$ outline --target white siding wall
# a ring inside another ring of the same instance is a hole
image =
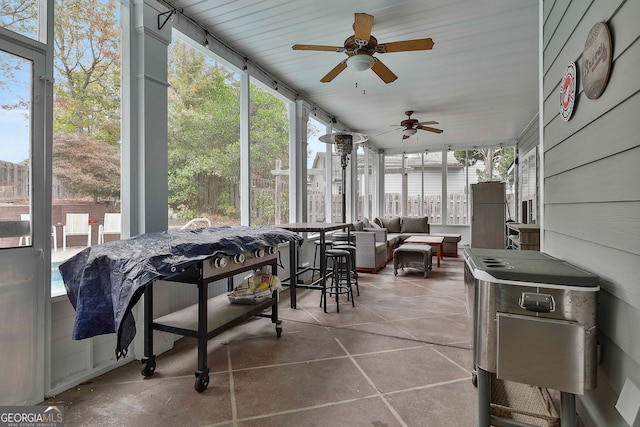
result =
[[[531,164],[539,165],[539,153],[537,149],[540,142],[539,121],[539,117],[536,117],[525,130],[518,141],[518,153],[519,159],[518,174],[518,198],[516,202],[516,213],[515,218],[522,223],[523,215],[521,203],[530,197],[532,192],[535,192],[535,197],[533,211],[533,218],[540,219],[540,214],[539,210],[540,202],[539,198],[540,168],[536,166],[533,171],[527,171],[523,162],[523,158],[534,150],[535,158],[530,159]],[[522,176],[526,173],[528,176]]]
[[[598,370],[598,388],[579,398],[579,413],[586,425],[627,426],[614,407],[626,378],[630,377],[640,382],[640,254],[640,73],[640,0],[544,1],[544,148],[543,152],[544,172],[544,251],[583,267],[600,275],[602,288],[599,299],[598,320],[599,342],[602,346],[602,362]],[[612,69],[609,82],[603,95],[595,100],[587,99],[580,85],[572,119],[565,123],[559,117],[559,81],[568,63],[575,60],[579,72],[582,65],[582,53],[589,30],[596,22],[607,22],[613,41]]]

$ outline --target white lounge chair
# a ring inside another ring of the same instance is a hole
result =
[[[105,213],[104,219],[104,223],[99,225],[98,236],[98,244],[104,243],[104,235],[121,235],[121,213]]]
[[[91,246],[91,235],[92,227],[89,221],[89,213],[66,213],[66,223],[63,227],[63,250],[66,250],[67,237],[77,235],[87,235],[87,246]]]
[[[57,231],[56,227],[52,225],[52,232],[51,234],[54,251],[57,252]],[[21,236],[19,239],[19,246],[26,246],[30,245],[30,241],[31,237],[29,233],[29,235]],[[26,221],[30,222],[31,218],[30,219],[30,214],[20,214],[21,221]]]
[[[205,217],[201,217],[203,218],[194,218],[181,227],[181,229],[200,228],[207,227],[211,227],[211,223],[209,219]]]

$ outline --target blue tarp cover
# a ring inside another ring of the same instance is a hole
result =
[[[131,238],[88,247],[59,266],[69,300],[77,311],[72,339],[81,339],[117,332],[116,357],[125,356],[136,332],[135,323],[131,310],[143,293],[144,286],[159,278],[168,278],[192,264],[220,253],[233,255],[265,246],[273,246],[288,242],[301,242],[302,238],[295,233],[278,227],[262,226],[249,227],[241,226],[225,226],[186,230],[176,230],[144,234]]]

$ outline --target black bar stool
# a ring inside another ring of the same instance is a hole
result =
[[[340,249],[349,251],[351,260],[350,269],[350,273],[352,281],[356,288],[358,297],[360,295],[359,290],[358,278],[358,274],[356,270],[356,247],[354,243],[350,243],[347,241],[337,240],[333,242],[332,249]]]
[[[319,253],[321,253],[320,248],[320,240],[318,239],[319,240],[314,240],[315,247],[314,256],[313,266],[314,270],[319,268],[320,267],[316,267],[316,265]],[[326,241],[325,239],[325,250],[331,248],[332,242],[332,241],[327,239]]]
[[[325,312],[326,312],[327,292],[329,297],[335,295],[337,312],[339,312],[339,296],[343,294],[347,295],[347,299],[350,299],[354,308],[355,305],[351,282],[351,255],[348,250],[331,248],[326,251],[327,264],[331,263],[332,267],[331,278],[331,285],[324,287],[320,303],[321,307],[324,303]]]

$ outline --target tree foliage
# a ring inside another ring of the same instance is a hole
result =
[[[35,35],[36,31],[37,15],[37,0],[0,0],[0,27],[16,32],[23,35]],[[7,92],[12,92],[14,87],[19,87],[23,86],[22,79],[15,76],[22,71],[24,61],[14,58],[10,55],[0,55],[0,91]],[[16,103],[4,103],[0,104],[0,109],[7,110],[28,109],[30,100],[28,99],[21,99]]]
[[[120,60],[119,45],[120,36],[116,12],[117,6],[115,0],[56,0],[55,30],[54,41],[55,51],[54,70],[54,130],[58,132],[86,132],[98,140],[116,146],[120,138]]]
[[[455,151],[454,155],[461,164],[467,166],[473,166],[479,163],[485,166],[476,170],[478,182],[497,180],[513,185],[513,178],[508,171],[514,160],[514,151],[513,147],[501,147],[497,148],[462,151]],[[489,163],[493,163],[492,172],[493,176],[489,176]]]
[[[169,201],[171,208],[214,212],[223,216],[237,215],[239,210],[232,195],[237,194],[240,175],[240,87],[237,75],[178,39],[173,41],[169,53],[169,77],[170,87],[168,96],[169,166]],[[276,159],[288,159],[288,121],[286,105],[267,92],[251,84],[250,95],[250,135],[252,178],[272,179],[271,171],[275,166]],[[213,181],[215,187],[206,194],[215,193],[215,200],[204,197],[202,189],[209,187]]]
[[[54,41],[54,123],[53,172],[61,181],[67,190],[81,196],[91,196],[96,200],[118,197],[120,182],[119,156],[120,144],[120,39],[118,15],[118,2],[114,0],[55,0]],[[0,25],[23,34],[36,34],[37,16],[39,0],[0,0]],[[0,62],[0,85],[10,86],[19,68],[9,59]],[[22,104],[2,106],[6,109],[25,108]]]
[[[94,202],[102,201],[118,197],[120,192],[120,158],[117,148],[95,140],[85,132],[59,134],[54,137],[53,162],[53,172],[61,181],[67,190],[82,196],[88,195],[93,197]]]
[[[37,29],[38,6],[39,0],[0,0],[0,27],[2,27],[24,35],[31,35],[36,33]]]

